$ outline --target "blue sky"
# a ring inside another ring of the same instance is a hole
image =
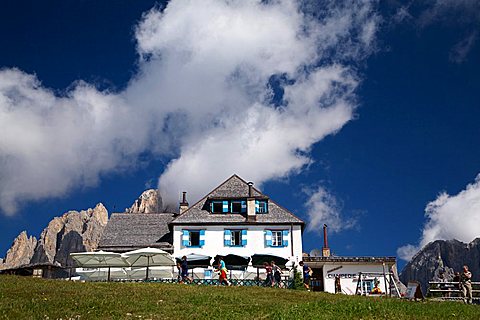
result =
[[[269,4],[204,2],[201,8],[193,2],[171,2],[162,16],[165,4],[148,1],[54,1],[47,4],[26,0],[1,5],[0,16],[0,119],[2,123],[0,147],[0,256],[9,248],[13,239],[23,230],[37,237],[52,217],[104,203],[109,212],[124,210],[145,188],[159,186],[168,202],[175,203],[179,191],[188,190],[191,202],[234,173],[254,182],[267,194],[310,224],[304,234],[304,252],[320,246],[322,223],[331,225],[330,242],[333,252],[340,255],[397,255],[407,257],[430,240],[456,238],[467,242],[480,235],[480,194],[476,179],[479,172],[480,52],[478,29],[480,6],[471,1],[390,1],[340,6],[339,2],[303,2],[304,17],[292,3]],[[302,27],[309,32],[298,36]]]

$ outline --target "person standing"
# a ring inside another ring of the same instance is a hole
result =
[[[188,265],[186,256],[184,256],[182,257],[181,268],[181,281],[182,283],[186,281],[187,281],[190,283],[194,280],[188,276]]]
[[[342,293],[341,284],[341,280],[339,275],[337,274],[334,279],[335,291],[336,295],[338,293]]]
[[[302,261],[300,261],[299,264],[302,268],[303,272],[303,281],[305,289],[307,289],[307,291],[310,291],[310,276],[311,276],[313,272],[311,268]]]
[[[178,283],[181,283],[182,281],[181,273],[182,273],[181,263],[177,260],[177,264],[176,265],[178,273],[177,275],[177,279]]]
[[[273,278],[272,267],[268,262],[264,262],[264,267],[266,271],[266,279],[264,285],[267,286],[274,286],[274,282]]]
[[[464,300],[465,303],[470,304],[472,303],[472,285],[471,281],[472,275],[467,265],[463,265],[463,272],[460,277],[460,283],[462,291],[462,296]]]
[[[272,286],[277,283],[280,288],[282,286],[281,279],[281,269],[280,267],[276,265],[275,261],[271,261],[271,265],[273,274],[274,283]]]

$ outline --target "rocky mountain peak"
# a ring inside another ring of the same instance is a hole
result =
[[[463,265],[468,265],[472,273],[474,281],[480,281],[480,264],[477,262],[480,261],[480,237],[467,244],[456,240],[440,240],[434,241],[428,244],[421,250],[409,261],[400,274],[400,279],[405,283],[411,280],[419,281],[422,285],[422,289],[426,290],[429,281],[436,281],[441,279],[452,280],[454,272],[462,270]]]
[[[92,251],[95,250],[105,227],[108,221],[108,213],[104,205],[100,203],[95,208],[79,211],[70,211],[59,217],[54,218],[43,231],[39,239],[33,256],[31,260],[32,263],[53,263],[57,262],[65,266],[71,264],[69,253],[74,252]]]
[[[0,268],[10,268],[18,266],[23,265],[29,264],[32,257],[37,243],[37,239],[32,236],[28,237],[27,232],[23,230],[15,239],[11,247],[7,252],[5,259],[2,264]]]
[[[150,189],[143,192],[138,199],[136,199],[132,206],[124,211],[128,213],[153,213],[162,212],[163,206],[162,199],[160,195],[156,189]]]

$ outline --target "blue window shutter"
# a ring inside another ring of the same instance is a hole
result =
[[[199,234],[200,234],[200,237],[199,246],[202,247],[205,245],[205,231],[206,230],[202,229]]]
[[[289,231],[287,230],[283,230],[282,233],[282,244],[284,247],[288,246],[288,241]]]
[[[213,202],[214,201],[210,202],[210,212],[213,213],[214,211],[213,206],[214,206]]]
[[[241,201],[241,213],[246,213],[247,211],[247,206],[246,201]]]
[[[247,231],[245,228],[244,231],[243,229],[241,233],[242,235],[241,241],[242,245],[242,246],[246,246],[247,244]]]
[[[231,246],[231,230],[224,230],[224,246],[228,247]]]
[[[225,213],[229,212],[229,205],[228,201],[223,201],[223,213]]]
[[[271,247],[272,245],[272,231],[270,230],[265,230],[265,244],[267,247]]]
[[[259,211],[259,201],[257,200],[255,200],[255,213],[258,213]]]
[[[189,246],[189,231],[187,230],[182,230],[182,242],[181,240],[182,246],[187,247]]]

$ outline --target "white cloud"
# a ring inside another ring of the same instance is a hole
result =
[[[88,84],[80,82],[76,84],[72,90],[62,97],[55,96],[52,91],[42,87],[36,77],[14,69],[0,70],[0,167],[0,207],[8,214],[13,214],[20,200],[35,200],[62,195],[76,185],[95,185],[102,173],[112,171],[131,164],[147,138],[146,132],[141,128],[133,130],[127,125],[135,123],[135,119],[120,97],[106,93],[99,92]]]
[[[436,240],[447,240],[456,239],[468,243],[480,236],[480,175],[478,175],[474,183],[467,185],[466,189],[461,191],[456,195],[449,195],[444,192],[439,195],[437,199],[427,204],[425,211],[425,215],[427,220],[423,230],[419,245],[415,246],[411,245],[407,245],[398,249],[397,253],[403,260],[409,260],[413,255],[427,244]]]
[[[450,61],[457,63],[461,63],[465,61],[469,53],[473,47],[478,37],[478,31],[474,31],[474,32],[469,33],[466,37],[456,44],[451,50],[449,55]]]
[[[180,149],[180,156],[170,164],[159,180],[160,190],[175,190],[168,202],[176,202],[181,190],[189,191],[190,200],[196,200],[216,184],[234,173],[253,181],[259,186],[267,180],[284,177],[299,170],[312,161],[308,153],[313,144],[341,129],[353,116],[355,106],[354,91],[358,84],[355,74],[345,61],[353,65],[356,60],[364,58],[374,48],[373,43],[378,19],[374,13],[371,4],[367,2],[326,3],[322,16],[320,20],[298,11],[289,1],[276,1],[269,5],[263,5],[256,2],[234,2],[235,5],[222,5],[205,13],[202,7],[193,9],[191,13],[183,8],[172,7],[168,17],[153,13],[147,16],[147,26],[156,26],[143,32],[147,34],[164,30],[157,25],[165,23],[174,16],[177,24],[182,26],[175,35],[154,37],[157,41],[146,44],[148,56],[158,56],[157,49],[164,54],[165,43],[175,43],[175,54],[161,55],[169,60],[171,56],[187,59],[188,64],[178,63],[182,68],[205,68],[212,87],[205,90],[215,102],[209,104],[209,120],[201,120],[211,125],[185,138]],[[289,80],[281,85],[284,91],[283,104],[276,108],[268,98],[272,93],[268,85],[270,77],[283,75]],[[203,15],[214,17],[206,21]],[[151,19],[158,19],[158,23],[153,23]]]
[[[307,215],[309,219],[307,230],[314,231],[322,230],[323,224],[326,224],[332,232],[341,232],[339,231],[350,229],[354,227],[356,222],[355,219],[342,217],[341,212],[341,208],[336,198],[324,188],[320,186],[313,190],[304,190],[309,196],[309,198],[305,205],[307,209]]]
[[[472,23],[476,24],[480,19],[480,4],[478,1],[470,0],[428,0],[424,1],[428,8],[421,12],[419,19],[420,25],[425,26],[440,21],[448,23],[461,24],[468,24]]]
[[[133,168],[139,154],[148,151],[155,155],[174,157],[158,181],[165,199],[175,202],[183,188],[193,197],[198,197],[212,188],[206,182],[216,184],[235,172],[259,185],[268,180],[283,177],[300,170],[312,160],[309,153],[311,147],[327,135],[334,134],[352,119],[356,104],[354,93],[359,81],[354,71],[356,62],[364,59],[373,49],[378,18],[370,1],[327,1],[322,8],[316,7],[316,16],[299,10],[296,1],[171,1],[162,12],[155,8],[145,14],[136,28],[137,50],[140,57],[138,73],[122,92],[102,92],[81,80],[62,95],[54,94],[33,76],[14,69],[4,69],[0,73],[0,207],[8,214],[13,214],[20,202],[62,196],[78,187],[95,185],[103,174]],[[283,101],[278,105],[272,102],[273,90],[268,82],[273,77],[282,78]]]

